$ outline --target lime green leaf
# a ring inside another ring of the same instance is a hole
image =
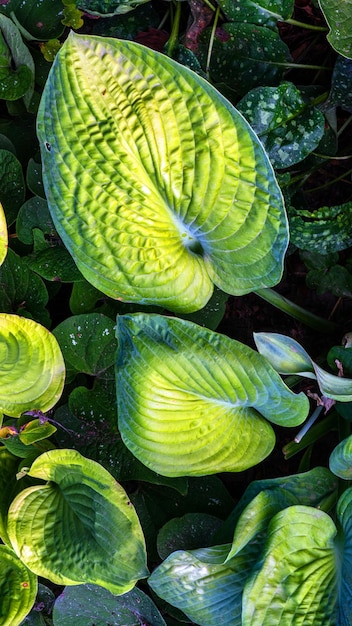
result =
[[[170,555],[152,574],[148,580],[149,586],[163,599],[180,609],[194,622],[203,626],[241,626],[242,598],[242,593],[244,581],[249,575],[255,562],[257,550],[252,546],[245,549],[241,554],[224,564],[230,546],[224,545],[190,551],[177,551]]]
[[[246,626],[263,626],[263,624],[277,624],[288,626],[305,626],[309,624],[316,626],[336,626],[337,582],[334,549],[335,525],[327,514],[311,507],[297,505],[285,509],[274,516],[268,528],[268,538],[259,568],[248,581],[244,588],[242,620]]]
[[[254,338],[258,351],[268,360],[275,370],[283,374],[295,374],[317,380],[318,384],[323,395],[341,402],[348,402],[352,401],[352,380],[334,375],[327,372],[315,363],[301,345],[296,341],[290,337],[274,333],[254,333]]]
[[[57,431],[57,428],[52,424],[47,421],[42,422],[38,419],[34,419],[29,422],[23,426],[19,434],[19,438],[25,445],[29,445],[45,439],[49,437]]]
[[[225,23],[220,35],[215,36],[209,67],[212,80],[216,83],[223,82],[230,85],[239,95],[244,95],[253,88],[264,85],[271,86],[278,85],[282,79],[287,61],[291,61],[290,53],[286,45],[281,39],[277,31],[270,30],[269,28],[248,23],[233,23]],[[207,29],[200,39],[201,44],[198,55],[204,69],[206,65],[211,34],[211,29]]]
[[[103,588],[88,584],[77,587],[67,587],[55,602],[53,616],[54,626],[86,626],[90,624],[116,626],[134,626],[138,625],[153,626],[167,626],[155,605],[149,597],[137,588],[120,597],[113,596],[110,592]]]
[[[19,99],[23,96],[27,110],[34,90],[34,78],[35,68],[33,59],[28,49],[23,42],[19,31],[13,21],[0,13],[0,74],[1,78],[0,85],[0,97],[10,101]]]
[[[62,45],[58,39],[51,39],[46,42],[44,42],[40,45],[40,49],[42,53],[45,60],[49,62],[53,62],[56,56]]]
[[[339,443],[334,449],[330,456],[329,463],[330,470],[336,475],[341,478],[347,480],[352,480],[352,435],[351,435]]]
[[[294,0],[260,0],[256,1],[250,0],[220,0],[219,5],[229,20],[237,22],[248,22],[270,27],[276,26],[277,21],[284,21],[292,16],[294,4]]]
[[[251,91],[238,103],[237,107],[251,125],[262,142],[271,162],[275,168],[286,168],[301,161],[311,153],[318,145],[324,133],[324,117],[319,109],[310,106],[304,101],[300,92],[292,83],[284,82],[277,87],[259,87]]]
[[[10,507],[8,517],[8,533],[13,547],[20,558],[32,571],[58,584],[72,585],[87,582],[97,584],[117,594],[124,593],[132,589],[138,579],[147,576],[145,544],[137,515],[126,493],[107,471],[98,464],[81,456],[78,452],[71,450],[52,450],[42,455],[35,460],[28,474],[33,477],[45,480],[46,484],[25,489],[15,499]]]
[[[330,31],[327,38],[333,48],[340,54],[348,58],[352,58],[352,36],[351,32],[352,16],[352,0],[344,0],[344,2],[338,2],[338,0],[319,0],[319,4],[323,12],[325,18],[330,28]]]
[[[308,402],[306,396],[293,394],[265,360],[245,345],[184,320],[156,315],[135,314],[119,316],[117,322],[118,346],[117,369],[117,389],[119,428],[124,442],[137,458],[160,474],[170,476],[211,474],[223,471],[240,471],[257,463],[268,455],[274,444],[274,432],[263,416],[274,423],[289,426],[300,424],[307,416]]]
[[[6,220],[2,205],[0,204],[0,265],[2,264],[7,254],[8,240],[8,234]]]
[[[20,163],[13,153],[6,150],[0,149],[0,198],[6,217],[7,222],[9,226],[13,223],[16,218],[18,211],[24,200],[25,194],[25,184],[21,165]]]
[[[37,577],[20,561],[12,550],[6,546],[0,544],[0,626],[20,626],[23,620],[29,612],[33,605],[36,597],[37,589]]]
[[[84,23],[82,18],[83,12],[76,8],[76,3],[71,3],[67,0],[63,0],[63,4],[65,5],[63,12],[64,20],[63,18],[61,23],[74,29],[78,29],[82,27]]]
[[[278,282],[282,272],[282,261],[287,245],[287,226],[282,197],[271,167],[261,145],[245,120],[212,86],[190,70],[161,54],[132,42],[71,34],[56,58],[46,85],[38,117],[38,133],[42,150],[44,183],[50,208],[57,231],[86,279],[100,290],[113,298],[144,304],[157,304],[179,312],[188,313],[202,308],[211,297],[214,284],[227,293],[240,294]]]
[[[77,5],[83,10],[93,15],[104,17],[114,16],[113,15],[126,13],[134,9],[141,4],[149,0],[78,0]]]
[[[64,362],[56,339],[47,329],[32,320],[9,314],[2,313],[0,317],[1,377],[0,410],[6,414],[18,418],[23,412],[36,409],[43,412],[47,411],[56,404],[61,395],[64,384],[65,371]]]

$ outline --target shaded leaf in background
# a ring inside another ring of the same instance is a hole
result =
[[[44,183],[52,216],[58,232],[86,279],[112,298],[145,304],[157,304],[179,312],[189,313],[202,308],[211,297],[214,284],[227,293],[243,294],[259,286],[276,284],[282,274],[282,259],[287,243],[286,218],[281,194],[269,162],[253,132],[243,118],[218,92],[199,76],[165,56],[132,42],[71,34],[55,59],[44,93],[38,117],[38,132],[42,150]],[[146,76],[153,75],[153,87],[146,82]],[[67,93],[75,104],[74,109],[68,104]]]
[[[157,539],[157,548],[159,556],[163,560],[173,552],[180,549],[189,550],[213,545],[212,538],[223,522],[218,517],[203,513],[187,513],[182,517],[174,518],[168,522],[160,529]]]
[[[343,2],[339,2],[336,0],[319,0],[319,4],[330,29],[330,31],[327,38],[333,48],[340,54],[348,58],[352,58],[352,0],[344,0]]]
[[[10,226],[15,220],[18,212],[25,198],[25,184],[21,164],[13,153],[3,149],[0,149],[0,202],[2,203],[8,226]]]
[[[336,60],[333,72],[330,93],[328,99],[328,105],[339,106],[345,110],[352,113],[352,103],[351,99],[352,85],[352,60],[339,55]],[[351,5],[351,15],[352,13],[352,3]]]
[[[10,504],[17,492],[18,483],[16,480],[16,474],[18,470],[19,459],[9,452],[4,446],[0,446],[0,490],[1,494],[0,505],[0,537],[2,542],[10,544],[6,529],[7,527],[7,512]]]
[[[61,22],[62,19],[63,7],[61,0],[38,0],[35,2],[23,0],[10,0],[3,8],[8,16],[12,18],[20,30],[25,39],[31,40],[31,39],[43,41],[58,37],[64,32],[64,27]]]
[[[277,87],[259,87],[249,92],[237,105],[238,110],[243,114],[261,140],[273,166],[277,168],[285,168],[300,162],[317,147],[324,133],[324,117],[320,110],[315,107],[311,107],[304,100],[300,92],[292,83],[284,82]]]
[[[12,545],[19,557],[33,572],[58,584],[74,585],[86,582],[97,584],[117,594],[125,593],[131,589],[139,579],[147,576],[145,542],[137,515],[125,491],[104,468],[73,450],[51,450],[36,458],[27,475],[47,481],[42,485],[37,485],[22,491],[11,504],[8,515],[8,533]]]
[[[18,417],[25,411],[38,410],[45,412],[54,406],[60,397],[64,386],[65,374],[64,362],[56,339],[47,329],[32,320],[10,314],[0,313],[1,360],[0,370],[1,378],[0,403],[0,410],[9,416]]]
[[[214,39],[209,69],[212,80],[216,83],[224,82],[242,96],[252,89],[262,85],[274,86],[279,84],[282,79],[286,62],[291,60],[290,54],[286,45],[280,38],[278,33],[267,28],[246,23],[226,23]],[[205,68],[209,45],[210,28],[200,38],[201,45],[197,54],[204,70]]]
[[[343,530],[343,535],[337,545],[339,555],[342,562],[337,564],[338,568],[338,579],[340,583],[339,590],[339,597],[337,626],[344,626],[349,624],[352,620],[352,525],[352,488],[349,488],[344,491],[339,500],[337,506],[337,516]]]
[[[249,23],[265,26],[271,28],[276,27],[278,21],[284,21],[292,16],[294,5],[294,0],[259,0],[255,1],[251,0],[220,0],[219,5],[226,16],[231,21]]]
[[[41,163],[39,163],[32,158],[31,158],[28,163],[26,174],[26,183],[28,187],[33,194],[38,196],[45,199],[45,193],[43,187],[42,172],[42,168]]]
[[[123,39],[134,40],[139,32],[146,31],[151,28],[157,28],[160,23],[160,16],[156,9],[150,2],[140,5],[134,10],[125,14],[116,15],[112,17],[101,20],[95,20],[92,25],[92,34],[102,36],[114,37]]]
[[[82,275],[71,256],[65,247],[61,244],[60,239],[51,243],[49,238],[47,243],[47,247],[32,255],[27,257],[28,267],[33,271],[46,280],[65,283],[70,283],[82,280]]]
[[[66,588],[56,601],[53,612],[53,626],[86,626],[93,623],[100,626],[143,626],[167,626],[152,600],[144,593],[136,588],[120,597],[114,596],[107,590],[97,586],[87,585]]]
[[[46,326],[50,325],[49,311],[45,308],[48,302],[48,292],[41,278],[38,276],[27,267],[26,259],[20,257],[8,248],[7,255],[0,269],[0,303],[1,311],[8,313],[15,313],[29,318],[33,318],[38,322]]]
[[[39,582],[38,586],[38,590],[34,605],[32,609],[20,626],[47,626],[52,624],[51,617],[53,607],[55,599],[54,593],[47,587]]]
[[[292,243],[299,248],[323,255],[347,249],[352,246],[352,202],[348,202],[341,205],[335,206],[325,206],[312,211],[304,210],[295,210],[291,208],[289,217],[291,238]]]
[[[16,232],[19,239],[26,244],[33,244],[34,240],[33,233],[33,229],[40,229],[49,241],[58,237],[50,214],[46,200],[38,196],[34,196],[25,202],[19,210],[16,222]]]
[[[103,17],[107,17],[119,14],[124,14],[134,9],[143,3],[149,0],[77,0],[77,6],[81,9],[91,14]]]
[[[37,578],[24,564],[16,555],[12,549],[4,545],[0,545],[0,622],[1,626],[20,626],[23,620],[32,607],[36,598],[37,588]]]
[[[35,68],[33,59],[28,49],[23,42],[20,32],[12,20],[11,20],[0,13],[0,98],[12,101],[23,97],[27,110],[32,97],[34,88],[34,76]]]
[[[240,471],[257,463],[269,454],[274,444],[275,436],[271,427],[264,417],[274,423],[290,426],[302,423],[308,413],[308,399],[303,395],[295,395],[286,386],[266,361],[245,345],[184,320],[156,315],[133,314],[117,317],[118,354],[117,359],[117,394],[119,429],[125,444],[137,458],[158,473],[169,476],[213,474],[222,471]]]

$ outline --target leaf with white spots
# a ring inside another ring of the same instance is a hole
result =
[[[292,16],[294,5],[294,0],[260,0],[256,2],[253,0],[220,0],[218,4],[228,19],[237,22],[247,22],[269,27],[276,27],[278,21],[284,21]]]
[[[290,238],[292,243],[302,250],[306,250],[312,253],[316,253],[324,255],[344,250],[352,246],[352,202],[348,202],[341,205],[333,206],[324,206],[312,211],[301,209],[290,209]]]
[[[333,72],[331,84],[331,89],[328,100],[328,106],[339,106],[347,111],[352,112],[352,101],[351,97],[352,89],[352,60],[339,55],[336,60]]]
[[[286,45],[280,38],[278,32],[262,26],[258,26],[248,23],[233,23],[225,23],[221,30],[216,30],[209,67],[211,77],[214,82],[227,84],[239,94],[244,95],[250,90],[261,85],[278,85],[282,79],[285,69],[285,63],[291,61],[290,53]],[[204,70],[206,65],[211,34],[211,30],[209,27],[200,38],[200,43],[198,55]]]
[[[319,3],[325,18],[330,28],[330,31],[327,38],[333,48],[340,54],[348,58],[352,58],[352,0],[319,0]]]
[[[244,116],[248,120],[262,142],[274,167],[279,168],[286,168],[299,162],[311,153],[318,145],[324,133],[324,117],[320,110],[307,104],[303,99],[299,90],[291,82],[283,82],[277,87],[259,87],[251,91],[239,102],[237,106]]]

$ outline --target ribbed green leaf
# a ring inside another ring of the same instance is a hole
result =
[[[247,548],[229,562],[224,564],[230,546],[226,545],[190,551],[177,551],[170,555],[152,574],[148,580],[150,586],[160,597],[183,611],[194,622],[203,626],[242,626],[241,615],[242,590],[245,579],[249,576],[257,555],[256,547],[251,546]]]
[[[308,413],[308,400],[303,394],[295,395],[285,385],[266,360],[245,345],[184,320],[156,315],[135,314],[117,317],[117,331],[119,342],[117,362],[117,390],[119,427],[123,440],[136,457],[160,474],[170,476],[210,474],[225,471],[240,471],[257,463],[268,455],[274,444],[274,432],[264,417],[274,423],[288,426],[299,425]]]
[[[334,375],[327,372],[315,363],[301,345],[296,341],[290,337],[274,333],[254,333],[254,338],[258,351],[268,360],[275,370],[283,374],[295,374],[317,380],[321,392],[325,397],[337,400],[341,402],[348,402],[352,401],[352,379],[345,378]]]
[[[8,534],[15,552],[32,571],[58,584],[72,585],[87,582],[98,584],[116,594],[124,593],[132,589],[138,579],[147,576],[145,543],[138,518],[126,493],[107,471],[98,464],[81,456],[78,452],[71,450],[51,450],[37,458],[32,465],[28,475],[50,482],[25,489],[17,496],[10,507],[8,517]]]
[[[62,594],[56,600],[53,612],[53,626],[85,626],[93,624],[98,626],[167,626],[157,608],[149,597],[140,590],[136,588],[120,597],[113,596],[108,590],[92,585],[83,585],[72,587],[66,587]]]
[[[60,397],[64,386],[65,370],[63,358],[58,344],[54,336],[45,328],[32,320],[9,314],[2,313],[0,317],[0,378],[1,382],[0,395],[0,409],[3,413],[18,418],[23,412],[36,409],[45,412],[54,406]]]
[[[292,506],[276,514],[269,526],[267,543],[260,563],[251,579],[245,585],[243,603],[242,626],[271,626],[275,624],[282,626],[336,626],[337,590],[336,564],[334,554],[334,538],[337,532],[334,523],[327,514],[312,507]]]
[[[277,283],[282,273],[282,261],[287,245],[287,223],[281,194],[266,154],[247,122],[213,87],[192,71],[161,54],[132,42],[71,34],[55,60],[44,92],[38,116],[38,134],[42,151],[44,183],[51,213],[58,232],[85,278],[100,290],[113,298],[145,304],[157,304],[179,312],[191,312],[202,308],[211,296],[214,284],[227,293],[240,294]]]
[[[336,475],[341,478],[347,480],[352,480],[352,435],[351,435],[339,443],[334,449],[330,456],[329,463],[330,470]]]
[[[37,589],[37,577],[21,562],[10,548],[0,544],[0,626],[19,626],[29,612],[33,605],[36,597]]]
[[[340,544],[341,566],[338,579],[339,583],[339,608],[336,626],[347,626],[352,623],[352,488],[348,488],[342,495],[339,500],[337,507],[337,512],[340,523],[343,529],[343,540]]]

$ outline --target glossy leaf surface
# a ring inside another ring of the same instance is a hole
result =
[[[334,449],[330,456],[329,463],[330,470],[336,475],[341,478],[347,480],[352,480],[352,435],[351,435],[339,443]]]
[[[44,412],[49,410],[59,399],[63,390],[65,374],[64,362],[56,339],[47,329],[31,320],[14,315],[2,313],[0,317],[0,341],[1,359],[0,374],[1,378],[0,409],[3,413],[18,418],[23,412],[36,409]]]
[[[208,474],[223,471],[239,471],[257,463],[268,455],[274,445],[274,432],[264,417],[274,423],[289,426],[300,424],[306,417],[309,403],[304,395],[293,395],[266,361],[245,345],[186,321],[157,315],[134,314],[117,317],[117,331],[119,343],[117,362],[117,395],[120,432],[128,448],[144,463],[159,473],[171,476]]]
[[[37,586],[37,578],[21,561],[9,547],[0,544],[0,626],[19,626],[32,607],[36,598]]]
[[[95,583],[117,594],[124,593],[132,589],[138,579],[147,575],[144,539],[137,515],[126,493],[107,471],[98,464],[81,456],[78,452],[71,450],[52,450],[35,459],[28,474],[49,482],[26,489],[17,496],[10,507],[8,517],[8,533],[13,547],[20,558],[32,571],[58,584],[73,585],[86,582]]]
[[[294,0],[259,0],[255,1],[251,0],[220,0],[219,5],[222,9],[227,17],[232,21],[243,22],[248,22],[271,27],[276,26],[277,21],[283,21],[292,15],[294,4]]]
[[[58,232],[85,278],[101,291],[114,298],[145,304],[157,304],[179,312],[191,312],[202,308],[211,297],[214,284],[225,292],[239,295],[260,287],[277,284],[282,272],[282,261],[287,245],[287,225],[281,194],[269,162],[255,135],[241,115],[211,86],[196,74],[165,56],[132,42],[106,38],[71,35],[56,58],[44,92],[38,117],[38,133],[42,150],[44,183],[52,216]]]

